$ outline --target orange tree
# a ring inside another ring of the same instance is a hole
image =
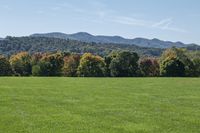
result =
[[[80,55],[70,55],[65,57],[64,58],[64,62],[63,71],[63,75],[69,77],[75,77],[77,76],[77,72],[80,61],[80,57],[81,59]]]

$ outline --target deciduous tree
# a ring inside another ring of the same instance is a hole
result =
[[[137,53],[132,52],[128,52],[124,51],[125,52],[121,52],[117,54],[115,58],[113,58],[111,62],[109,67],[110,69],[111,76],[116,77],[129,77],[138,76],[138,65],[139,55],[138,57]]]
[[[63,61],[63,55],[60,53],[56,53],[54,54],[47,54],[43,56],[39,63],[41,74],[43,76],[61,76],[62,74],[62,70],[64,62]]]
[[[167,49],[162,55],[160,59],[161,63],[164,60],[166,60],[166,58],[172,58],[172,57],[176,58],[181,62],[184,64],[185,68],[185,76],[186,76],[190,77],[195,75],[195,70],[194,65],[191,59],[186,55],[187,51],[186,49],[180,48],[170,48],[172,49]]]
[[[15,74],[21,76],[27,76],[31,75],[31,56],[26,52],[21,52],[15,55],[11,56],[10,61],[10,63]]]
[[[80,61],[80,55],[68,55],[70,56],[66,56],[64,59],[63,74],[64,76],[71,77],[76,77],[77,75],[78,68]]]
[[[1,55],[0,56],[0,76],[10,76],[12,73],[11,64],[10,66],[9,60],[5,57]]]
[[[80,61],[80,64],[78,68],[78,75],[82,77],[103,77],[105,73],[105,64],[103,58],[102,58],[99,56],[92,55],[91,53],[87,53],[83,55]]]
[[[144,58],[140,60],[139,65],[142,76],[149,77],[155,77],[160,75],[160,68],[159,64],[158,59],[147,57],[149,58]]]
[[[160,67],[161,74],[162,76],[171,77],[181,77],[185,76],[185,67],[183,63],[176,57],[169,57],[167,58],[161,62]]]

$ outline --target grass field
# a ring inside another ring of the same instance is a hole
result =
[[[200,133],[200,79],[190,78],[127,78],[122,79],[100,78],[18,78],[0,78],[0,132],[3,133],[82,133]]]

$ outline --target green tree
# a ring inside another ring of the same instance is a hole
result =
[[[64,62],[63,61],[63,55],[60,53],[56,53],[54,54],[47,54],[43,55],[42,59],[39,61],[38,65],[40,66],[41,76],[61,76],[62,74],[62,70]]]
[[[80,61],[80,64],[78,68],[78,75],[82,77],[100,77],[104,76],[105,72],[105,64],[103,58],[102,58],[99,56],[92,55],[91,53],[87,53],[83,55]]]
[[[192,61],[187,55],[186,52],[187,54],[187,50],[182,48],[170,48],[172,49],[167,49],[162,55],[160,59],[161,63],[164,60],[169,57],[169,58],[174,57],[176,58],[184,64],[185,68],[185,76],[186,76],[190,77],[195,75],[195,70],[194,65]]]
[[[35,76],[42,76],[41,71],[41,69],[39,65],[36,65],[32,66],[32,75]]]
[[[194,59],[193,60],[193,61],[195,69],[195,76],[200,77],[200,58],[196,58]]]
[[[13,70],[15,74],[16,75],[23,76],[27,76],[31,75],[31,56],[26,52],[21,52],[15,55],[11,56],[10,60],[9,60]]]
[[[160,75],[160,68],[158,60],[154,58],[145,58],[141,59],[139,63],[140,71],[142,75],[142,76],[149,77],[155,77]]]
[[[12,69],[8,59],[1,55],[0,56],[0,76],[8,76],[12,75]]]
[[[160,71],[162,72],[160,72],[162,76],[171,77],[181,77],[185,76],[185,67],[183,63],[176,57],[169,57],[167,58],[161,62],[160,67]]]
[[[111,76],[110,65],[113,59],[116,58],[119,53],[120,52],[114,51],[112,52],[107,56],[104,58],[105,64],[105,76],[111,77],[109,76]]]
[[[116,55],[117,56],[113,58],[111,62],[109,67],[110,71],[112,77],[129,77],[138,76],[138,65],[139,55],[138,57],[137,53],[129,52],[123,51],[125,52],[121,52]]]

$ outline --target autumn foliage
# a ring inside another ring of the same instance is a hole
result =
[[[125,51],[113,52],[107,56],[103,57],[89,53],[82,54],[57,52],[55,53],[35,53],[31,55],[26,52],[22,52],[12,55],[10,58],[0,55],[0,76],[54,76],[77,77],[140,77],[138,76],[147,77],[157,77],[161,76],[166,77],[189,77],[200,76],[200,62],[198,56],[195,56],[195,58],[192,58],[193,56],[187,54],[187,51],[183,49],[172,48],[165,51],[160,58],[156,57],[139,57],[138,53]]]

